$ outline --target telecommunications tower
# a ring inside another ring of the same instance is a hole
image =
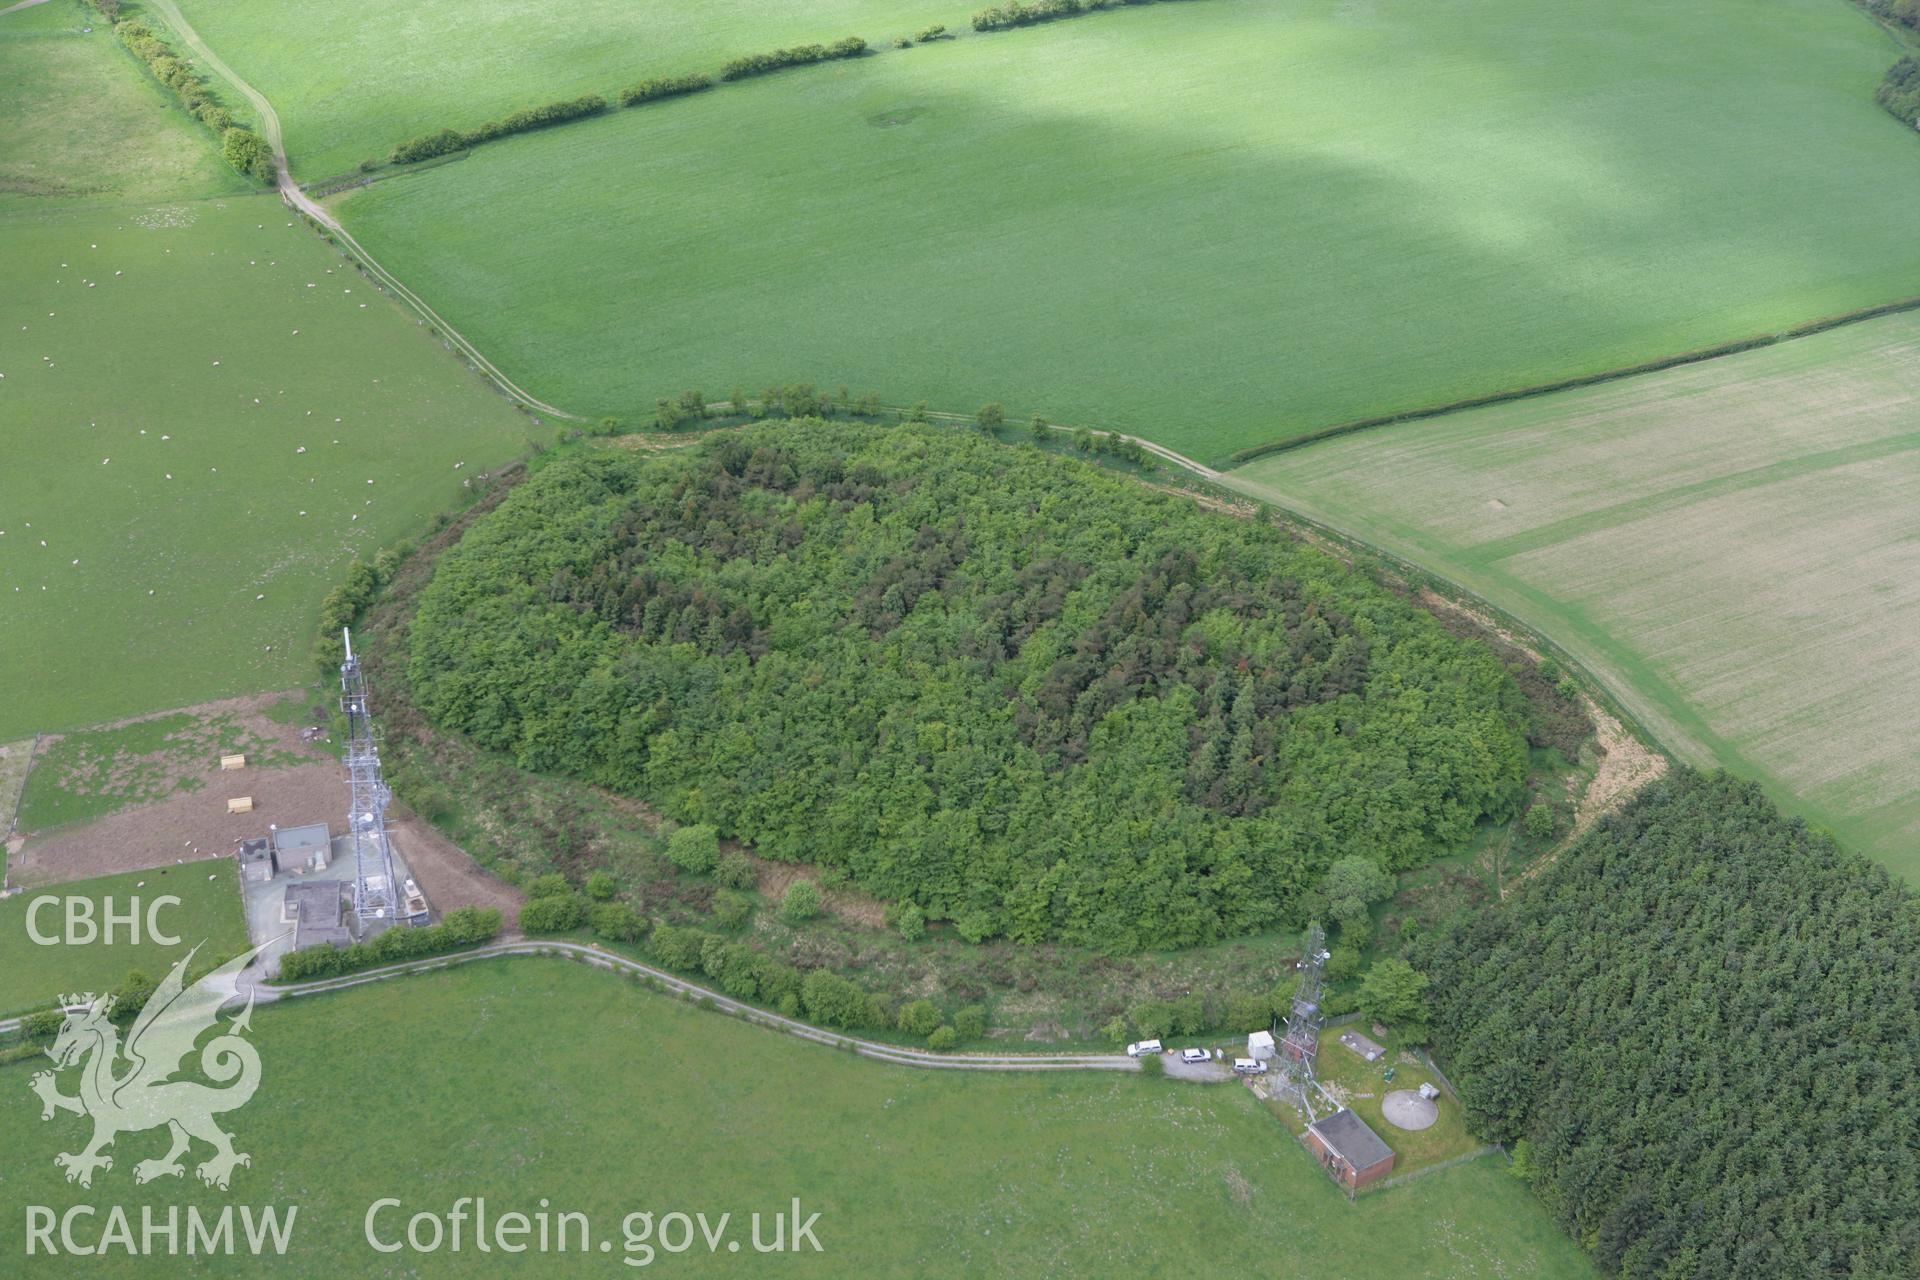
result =
[[[1293,1103],[1311,1120],[1315,1115],[1313,1097],[1322,1092],[1315,1077],[1315,1066],[1321,1022],[1320,1004],[1323,982],[1323,966],[1330,954],[1325,948],[1325,933],[1316,921],[1309,926],[1304,953],[1297,965],[1299,977],[1277,1057],[1281,1073],[1273,1087],[1273,1096]]]
[[[391,793],[382,779],[364,679],[352,649],[350,632],[344,630],[345,660],[341,667],[342,709],[348,723],[346,762],[351,792],[348,831],[353,844],[355,867],[353,909],[361,936],[399,922],[392,853],[384,815]]]

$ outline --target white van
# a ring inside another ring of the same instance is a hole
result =
[[[1235,1058],[1233,1064],[1234,1071],[1239,1074],[1246,1075],[1264,1074],[1267,1066],[1262,1061],[1251,1058]]]
[[[1162,1042],[1157,1039],[1128,1044],[1126,1050],[1127,1055],[1135,1058],[1164,1052]]]
[[[1181,1059],[1184,1064],[1199,1064],[1211,1061],[1211,1053],[1205,1048],[1188,1048],[1181,1051]]]

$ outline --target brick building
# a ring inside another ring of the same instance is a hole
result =
[[[1334,1179],[1351,1190],[1357,1190],[1392,1173],[1394,1152],[1350,1109],[1343,1108],[1333,1114],[1309,1125],[1306,1136],[1308,1144]]]

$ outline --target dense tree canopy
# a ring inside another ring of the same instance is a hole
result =
[[[1920,1276],[1920,970],[1920,901],[1881,870],[1781,815],[1751,783],[1681,772],[1586,837],[1513,897],[1423,941],[1415,955],[1431,975],[1432,1032],[1480,1133],[1510,1143],[1539,1194],[1609,1272],[1636,1277]]]
[[[420,706],[433,718],[538,770],[562,770],[647,799],[679,822],[709,824],[775,858],[841,868],[866,889],[956,921],[963,937],[1068,940],[1117,949],[1191,944],[1272,924],[1345,853],[1402,869],[1457,846],[1482,817],[1508,818],[1524,795],[1526,704],[1497,658],[1371,580],[1269,525],[1220,516],[1079,463],[926,426],[888,430],[811,423],[727,433],[670,456],[596,455],[558,461],[527,483],[444,557],[412,623],[410,672]]]

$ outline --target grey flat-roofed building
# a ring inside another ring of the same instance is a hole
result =
[[[283,910],[283,921],[294,926],[294,950],[301,950],[320,945],[344,947],[352,942],[346,922],[349,885],[336,880],[295,881],[286,886]]]
[[[276,830],[273,834],[273,847],[279,869],[300,872],[323,869],[330,863],[331,843],[329,828],[324,823]]]

